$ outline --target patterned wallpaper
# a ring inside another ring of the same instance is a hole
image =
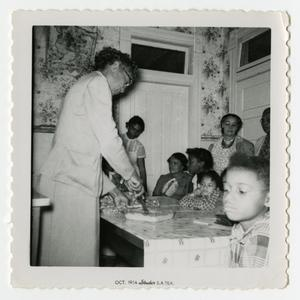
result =
[[[34,33],[34,82],[33,95],[34,117],[33,122],[35,130],[50,132],[54,131],[60,106],[69,87],[80,77],[91,70],[95,54],[105,46],[120,48],[120,34],[119,27],[103,27],[53,26],[49,27],[40,26],[35,28]],[[230,29],[224,28],[204,28],[178,27],[164,27],[163,30],[170,30],[196,35],[195,40],[200,46],[201,52],[199,81],[200,87],[199,101],[201,102],[201,130],[203,139],[215,138],[220,135],[219,122],[222,115],[228,112],[229,94],[229,62],[227,50]]]
[[[229,74],[230,68],[228,52],[228,47],[230,28],[217,28],[209,27],[207,28],[196,28],[196,34],[197,40],[200,44],[201,53],[200,66],[201,73],[199,77],[200,83],[200,96],[202,116],[201,117],[201,125],[202,139],[208,139],[220,136],[220,120],[224,114],[228,113],[229,99]]]
[[[33,124],[36,131],[54,132],[61,104],[68,90],[78,78],[92,70],[95,53],[100,50],[105,46],[111,46],[119,49],[119,30],[115,27],[98,27],[92,26],[88,27],[66,26],[53,26],[49,27],[43,26],[34,28],[34,76],[33,99],[34,115]]]

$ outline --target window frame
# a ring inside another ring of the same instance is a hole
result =
[[[183,52],[185,53],[184,60],[184,72],[182,73],[164,71],[148,69],[145,69],[141,68],[141,70],[155,71],[159,72],[172,73],[177,74],[188,75],[189,73],[190,50],[188,46],[185,46],[173,44],[166,42],[148,40],[141,38],[140,38],[135,37],[131,39],[131,46],[134,44],[139,45],[170,50],[174,50],[178,51]]]
[[[238,60],[237,73],[241,72],[245,70],[253,67],[263,63],[267,61],[270,61],[271,57],[271,54],[254,61],[250,63],[246,64],[242,66],[239,64],[241,64],[242,48],[243,44],[261,34],[269,30],[269,28],[256,28],[254,32],[252,31],[247,34],[243,37],[238,40]],[[272,31],[271,33],[271,41],[272,39]],[[272,48],[271,46],[271,50],[272,52]]]

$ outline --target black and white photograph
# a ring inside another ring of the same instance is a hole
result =
[[[271,32],[268,28],[164,27],[152,28],[56,26],[33,26],[33,186],[35,206],[31,231],[32,247],[32,264],[46,266],[100,266],[136,267],[186,265],[191,266],[223,266],[229,262],[233,267],[264,267],[268,262],[269,226],[268,214],[269,210],[270,105],[270,72]],[[241,201],[248,202],[239,207]]]
[[[46,23],[31,25],[31,128],[30,197],[28,265],[38,271],[48,267],[66,268],[71,267],[93,267],[111,274],[120,270],[160,270],[172,273],[175,268],[194,271],[209,270],[210,275],[219,270],[267,272],[268,268],[278,266],[270,253],[275,249],[270,214],[279,212],[270,191],[277,184],[270,179],[277,155],[271,145],[276,143],[271,125],[276,107],[271,99],[273,84],[272,78],[273,41],[279,33],[270,26],[161,26],[106,26]],[[151,278],[141,277],[144,284],[152,284]],[[277,140],[284,138],[284,127]],[[173,281],[165,281],[164,285],[174,285]]]

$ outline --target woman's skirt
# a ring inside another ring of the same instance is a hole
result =
[[[41,215],[40,248],[40,259],[39,264],[42,266],[99,266],[99,260],[100,219],[99,208],[99,203],[97,199],[75,187],[62,183],[53,181],[45,175],[41,175],[38,192],[50,198],[52,204],[51,209],[43,211]]]

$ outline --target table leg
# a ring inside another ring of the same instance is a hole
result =
[[[39,236],[41,208],[39,207],[34,207],[33,209],[32,207],[31,226],[31,247],[30,251],[31,255],[30,259],[31,261],[31,266],[37,266],[38,264],[38,260],[39,240]]]

